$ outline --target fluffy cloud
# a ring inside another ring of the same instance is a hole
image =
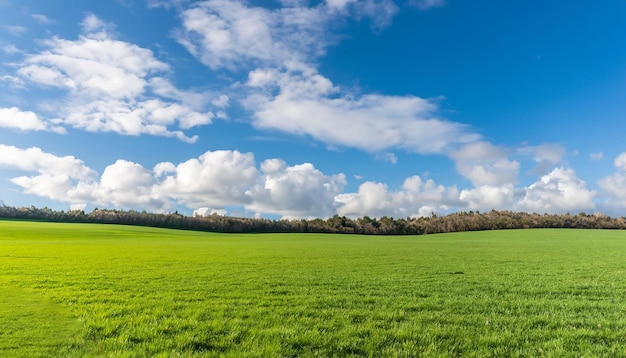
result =
[[[96,172],[89,168],[80,160],[72,156],[59,157],[49,153],[43,152],[40,148],[32,147],[34,148],[23,149],[12,146],[4,145],[0,144],[0,166],[26,171],[36,171],[42,174],[55,175],[65,175],[71,178],[82,179],[89,179],[96,175]]]
[[[46,103],[45,107],[54,123],[92,131],[110,131],[128,135],[146,134],[175,137],[190,142],[195,141],[196,137],[189,137],[180,130],[173,130],[169,128],[176,125],[183,130],[211,123],[215,114],[205,109],[212,99],[205,94],[179,90],[161,75],[170,71],[170,66],[156,59],[150,50],[125,42],[114,39],[110,32],[111,26],[90,13],[82,22],[84,33],[76,40],[68,40],[56,37],[42,42],[46,49],[36,54],[27,55],[24,62],[18,65],[16,73],[21,80],[48,88],[61,89],[67,93],[65,100]]]
[[[171,198],[177,202],[193,208],[206,207],[220,208],[231,205],[242,205],[247,203],[251,200],[246,194],[247,189],[255,184],[257,177],[257,170],[253,153],[241,153],[237,151],[209,151],[197,158],[191,159],[177,165],[170,163],[161,163],[156,166],[154,171],[160,174],[161,181],[156,190],[163,196]]]
[[[458,190],[454,187],[445,187],[437,184],[431,180],[424,181],[418,176],[413,176],[405,180],[400,191],[390,191],[385,183],[367,182],[360,185],[357,193],[348,193],[337,195],[336,200],[338,204],[337,214],[352,217],[370,216],[375,217],[385,216],[400,217],[416,217],[429,215],[433,212],[445,212],[450,208],[461,204],[458,199]]]
[[[259,214],[276,214],[285,217],[300,217],[331,216],[335,211],[335,196],[343,191],[346,182],[344,174],[326,175],[307,163],[291,166],[279,159],[265,160],[258,169],[252,153],[241,153],[237,151],[209,151],[200,156],[178,164],[163,162],[150,169],[126,160],[119,160],[105,168],[100,176],[81,161],[73,157],[59,157],[36,148],[22,149],[10,146],[0,146],[0,166],[23,171],[38,172],[32,176],[22,176],[12,179],[13,183],[23,188],[24,192],[69,203],[74,207],[83,207],[87,204],[120,208],[137,208],[162,211],[181,204],[193,209],[200,215],[211,213],[225,214],[224,207],[241,207]]]
[[[46,197],[56,200],[73,202],[73,200],[68,200],[67,193],[71,190],[73,186],[82,181],[88,181],[97,176],[97,173],[88,167],[80,160],[72,156],[67,156],[61,157],[48,153],[44,152],[40,149],[35,147],[26,149],[22,149],[12,146],[0,145],[0,166],[29,172],[37,172],[37,174],[32,176],[22,176],[11,179],[13,183],[23,188],[26,193]]]
[[[587,189],[585,182],[578,178],[574,170],[569,168],[556,168],[551,172],[544,176],[538,181],[525,188],[523,198],[517,203],[516,208],[523,211],[543,213],[545,212],[554,213],[573,211],[586,211],[595,209],[595,202],[596,192],[592,190]]]
[[[456,167],[460,174],[466,177],[477,187],[481,187],[485,186],[494,187],[516,183],[519,170],[519,163],[508,159],[507,154],[504,150],[487,142],[475,142],[467,145],[459,150],[452,152],[450,156],[456,162]]]
[[[303,67],[301,71],[293,72],[280,72],[276,70],[257,70],[250,73],[248,85],[253,88],[263,89],[262,94],[258,93],[250,95],[243,104],[254,113],[254,124],[257,128],[278,130],[298,135],[308,135],[331,145],[353,147],[372,152],[381,151],[390,148],[401,148],[419,153],[442,153],[448,151],[456,145],[477,140],[479,136],[473,133],[464,125],[439,119],[435,113],[438,108],[436,102],[413,96],[397,96],[373,95],[353,96],[349,94],[343,94],[327,79],[311,68]]]
[[[0,127],[18,129],[23,131],[32,130],[38,131],[45,130],[49,130],[64,133],[64,129],[60,127],[52,126],[48,123],[40,119],[37,114],[31,111],[23,111],[16,107],[12,107],[10,108],[0,108]]]
[[[175,38],[205,64],[213,69],[226,68],[233,70],[257,66],[288,67],[294,64],[308,63],[313,59],[324,54],[328,45],[335,41],[326,30],[341,16],[352,15],[362,18],[370,18],[375,28],[381,28],[388,25],[397,11],[396,5],[391,0],[338,0],[323,2],[314,7],[307,7],[296,1],[278,9],[270,10],[259,7],[251,7],[241,1],[221,0],[210,0],[196,3],[181,13],[182,27]]]
[[[325,175],[311,164],[307,163],[288,167],[285,162],[279,159],[265,160],[261,165],[262,174],[260,183],[246,193],[254,200],[245,207],[253,212],[278,214],[284,217],[328,217],[335,213],[334,200],[335,196],[343,191],[346,181],[345,176],[341,174],[330,176]]]
[[[557,168],[528,187],[515,188],[513,184],[482,185],[460,191],[455,187],[446,187],[416,176],[408,177],[398,190],[390,190],[385,183],[363,182],[357,192],[345,193],[346,179],[343,174],[326,175],[309,163],[290,166],[280,159],[268,159],[257,166],[253,154],[234,151],[211,151],[178,164],[163,162],[150,169],[126,160],[119,160],[105,168],[101,176],[73,156],[60,157],[37,148],[22,149],[0,144],[0,166],[36,174],[14,177],[11,182],[23,188],[24,192],[68,203],[73,207],[83,208],[88,204],[107,207],[148,209],[155,211],[165,211],[179,204],[197,210],[198,215],[215,214],[226,215],[225,208],[236,207],[262,215],[272,214],[288,218],[313,217],[328,217],[335,213],[352,217],[371,216],[415,217],[428,215],[432,212],[444,213],[454,210],[470,209],[474,210],[509,209],[543,213],[557,213],[569,211],[589,211],[595,208],[596,192],[587,188],[570,168]],[[621,171],[600,181],[601,188],[617,201],[607,203],[615,207],[626,201],[626,153],[614,161]]]
[[[499,210],[510,208],[514,202],[515,198],[515,189],[513,184],[503,184],[501,185],[484,185],[470,189],[462,190],[459,196],[460,201],[464,202],[470,210],[490,210],[494,209]]]
[[[623,171],[626,171],[626,152],[622,153],[614,160],[614,162],[615,166],[619,169]]]

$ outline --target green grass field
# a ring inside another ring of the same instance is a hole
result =
[[[626,231],[556,230],[524,230],[477,232],[412,237],[350,236],[319,234],[217,234],[110,225],[41,223],[0,221],[0,356],[37,357],[62,356],[161,357],[192,356],[270,357],[333,356],[626,356]]]

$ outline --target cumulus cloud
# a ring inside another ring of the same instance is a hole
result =
[[[460,192],[459,199],[466,205],[468,209],[475,210],[497,210],[508,209],[514,204],[515,196],[515,189],[514,185],[509,183],[510,184],[492,185],[483,185],[470,189],[465,189]]]
[[[5,167],[22,171],[33,172],[38,173],[31,176],[22,176],[14,178],[10,181],[23,188],[26,193],[50,198],[56,200],[73,202],[68,200],[67,193],[73,186],[82,181],[88,181],[97,176],[97,173],[88,167],[80,160],[72,156],[66,156],[60,157],[43,151],[36,147],[25,149],[0,144],[0,167]]]
[[[406,179],[400,189],[396,191],[389,190],[386,184],[368,181],[360,185],[357,193],[345,193],[336,196],[337,214],[352,217],[370,216],[375,217],[387,216],[396,217],[416,217],[427,216],[434,212],[444,212],[455,206],[462,205],[458,198],[459,194],[456,187],[445,187],[430,180],[425,181],[418,176],[413,176]]]
[[[0,127],[18,129],[24,131],[32,130],[37,131],[54,131],[60,133],[65,133],[65,130],[61,127],[53,126],[38,117],[37,114],[31,111],[23,111],[16,107],[6,108],[0,108]]]
[[[626,171],[626,152],[622,153],[614,160],[614,162],[615,166],[619,169],[623,171]]]
[[[43,152],[40,148],[34,147],[26,149],[0,144],[0,166],[8,167],[25,171],[36,171],[42,174],[56,175],[61,174],[66,175],[71,178],[82,179],[90,179],[97,173],[89,168],[80,160],[72,156],[68,156],[60,157],[49,153]]]
[[[211,99],[209,95],[176,89],[164,76],[170,69],[169,65],[156,59],[152,51],[127,42],[116,40],[110,32],[111,25],[104,22],[94,15],[89,13],[81,23],[84,33],[76,41],[54,37],[42,42],[46,49],[38,53],[27,55],[24,62],[17,65],[16,75],[23,81],[48,88],[64,90],[68,95],[64,100],[47,103],[45,107],[52,121],[60,125],[66,125],[91,131],[109,131],[127,135],[145,134],[174,137],[193,143],[197,137],[187,135],[182,131],[198,126],[210,124],[215,115],[206,108]],[[175,125],[182,130],[171,130]]]
[[[225,215],[225,207],[239,207],[260,214],[272,214],[290,218],[331,216],[335,211],[335,196],[343,191],[346,181],[344,174],[326,175],[308,163],[290,166],[280,159],[265,160],[258,168],[252,153],[243,153],[236,151],[209,151],[201,155],[178,164],[163,161],[150,170],[140,164],[121,159],[106,167],[100,176],[81,161],[71,156],[60,157],[37,148],[24,149],[0,144],[0,166],[36,174],[12,178],[13,183],[23,188],[24,192],[68,203],[75,207],[83,207],[88,204],[119,208],[139,208],[163,212],[176,205],[183,205],[195,210],[198,215],[216,214]]]
[[[558,167],[554,169],[548,174],[541,177],[541,179],[525,188],[523,198],[516,204],[516,208],[523,211],[535,212],[542,213],[546,212],[553,213],[559,213],[571,211],[586,211],[595,209],[595,202],[596,192],[587,188],[586,183],[577,177],[574,169]]]
[[[277,159],[265,160],[261,165],[261,181],[246,193],[253,199],[245,208],[255,212],[277,214],[285,217],[329,217],[335,212],[334,201],[335,196],[343,191],[346,181],[345,176],[341,174],[330,176],[324,174],[309,163],[289,167],[283,160]]]
[[[469,179],[476,187],[489,186],[500,186],[502,185],[516,183],[519,170],[519,162],[508,159],[506,151],[488,142],[481,141],[469,144],[458,150],[451,153],[450,156],[456,162],[456,167],[460,174]]]
[[[246,194],[247,190],[256,183],[257,175],[257,170],[253,153],[241,153],[237,151],[209,151],[197,158],[191,159],[177,165],[170,163],[160,163],[155,168],[155,172],[161,174],[162,180],[156,189],[161,195],[172,199],[179,203],[193,208],[206,207],[220,208],[231,205],[241,205],[249,203],[250,199]]]
[[[117,160],[114,164],[108,165],[97,180],[79,182],[66,192],[65,201],[73,203],[88,203],[98,206],[121,208],[139,208],[157,211],[163,211],[169,209],[172,205],[167,198],[162,196],[157,189],[158,182],[153,172],[137,163],[124,160]]]
[[[290,165],[280,159],[268,159],[257,165],[253,154],[234,151],[209,151],[199,156],[180,163],[162,162],[150,169],[136,163],[121,159],[106,167],[100,175],[75,157],[54,155],[37,148],[22,149],[0,144],[0,166],[33,174],[15,177],[11,181],[28,193],[68,203],[73,207],[84,207],[88,204],[107,207],[148,209],[155,211],[166,211],[179,204],[197,211],[197,215],[226,214],[226,208],[241,208],[259,215],[279,215],[285,218],[328,217],[336,213],[351,217],[372,216],[415,217],[466,209],[476,210],[509,209],[534,212],[559,213],[569,211],[587,211],[595,209],[596,192],[587,188],[570,168],[556,168],[536,182],[526,187],[516,188],[512,183],[486,184],[459,191],[455,186],[447,187],[417,176],[408,177],[399,189],[391,191],[385,183],[367,181],[360,185],[357,192],[343,192],[347,182],[344,174],[327,175],[309,163]],[[616,201],[607,203],[610,207],[621,207],[626,200],[626,153],[619,156],[615,162],[620,171],[600,181],[600,187]]]

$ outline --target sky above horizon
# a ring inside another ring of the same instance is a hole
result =
[[[614,216],[626,216],[626,12],[625,1],[586,2],[418,0],[230,1],[144,0],[60,1],[0,0],[0,199],[7,205],[48,207],[58,210],[105,208],[277,218],[323,218],[337,214],[352,217],[409,217],[473,210],[507,210],[546,213],[602,212]]]

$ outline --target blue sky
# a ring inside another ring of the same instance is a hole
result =
[[[106,208],[278,218],[326,217],[334,215],[408,217],[471,210],[509,210],[548,213],[602,212],[617,216],[626,215],[626,145],[623,136],[626,119],[626,3],[622,1],[586,2],[412,0],[240,1],[135,0],[69,1],[0,0],[0,199],[10,206],[46,206],[60,210]]]

